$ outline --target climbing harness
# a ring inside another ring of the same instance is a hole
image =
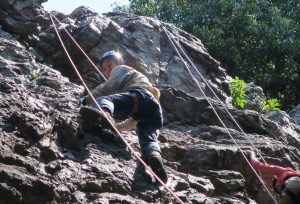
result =
[[[104,116],[108,121],[110,125],[112,128],[122,140],[124,142],[131,152],[143,165],[155,178],[168,191],[179,203],[183,204],[184,202],[166,185],[153,171],[139,156],[138,154],[131,146],[121,134],[110,120],[108,119],[103,110],[96,101],[96,100],[92,93],[87,86],[78,70],[65,46],[63,41],[60,35],[53,19],[53,18],[57,20],[58,23],[61,23],[54,15],[47,11],[46,11],[49,15],[54,28],[58,38],[71,64],[81,81],[86,90],[87,90],[88,94],[96,105],[98,109]],[[77,46],[80,47],[80,45],[76,43]],[[79,49],[83,52],[84,52],[81,48]],[[74,41],[75,43],[75,39],[72,38]],[[87,57],[86,53],[85,56]]]
[[[240,129],[246,135],[230,113],[229,112],[223,103],[215,93],[199,71],[198,71],[196,67],[189,58],[183,50],[178,44],[178,43],[165,27],[162,24],[162,28],[175,51],[184,64],[185,67],[200,90],[204,97],[212,108],[212,109],[219,121],[226,130],[226,131],[237,147],[248,164],[254,173],[266,190],[274,202],[274,203],[278,204],[278,203],[267,187],[265,183],[255,170],[251,163],[248,160],[246,156],[239,145],[238,144],[222,120],[214,107],[211,102],[206,95],[204,91],[201,87],[198,80],[195,77],[186,63],[179,51],[180,50],[188,60],[192,66],[194,68],[201,78],[206,84],[213,93],[219,100],[223,106],[224,107],[225,107],[226,111],[235,122],[235,123]]]

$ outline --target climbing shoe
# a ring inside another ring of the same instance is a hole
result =
[[[147,162],[148,164],[151,168],[154,173],[165,183],[167,183],[168,179],[167,173],[165,167],[164,167],[161,155],[158,151],[152,151],[148,156]]]
[[[94,108],[90,107],[84,107],[86,106],[82,107],[81,108],[79,112],[81,117],[82,123],[82,127],[84,131],[89,132],[98,133],[99,131],[99,127],[101,128],[110,130],[110,131],[114,132],[114,131],[109,122],[107,118],[108,118],[114,123],[113,119],[112,118],[109,114],[106,114],[106,117],[98,110]]]

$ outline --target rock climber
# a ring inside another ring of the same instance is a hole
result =
[[[126,120],[120,123],[116,124],[116,128],[120,131],[135,129],[138,136],[139,143],[144,161],[149,165],[154,173],[165,183],[167,182],[168,178],[167,173],[162,160],[160,147],[158,141],[159,131],[163,124],[163,120],[161,107],[159,103],[160,92],[157,88],[153,87],[146,76],[134,69],[126,65],[120,53],[113,51],[107,51],[100,58],[100,64],[104,73],[108,79],[94,89],[93,94],[98,104],[105,112],[108,118],[127,118]],[[87,95],[80,99],[80,103],[86,106],[82,106],[80,112],[91,112],[101,115],[101,112],[95,107],[97,107],[92,101],[91,97]],[[99,123],[101,124],[101,119]]]
[[[296,171],[289,167],[282,167],[274,165],[272,165],[260,162],[255,155],[253,151],[249,150],[246,150],[245,153],[251,164],[255,170],[263,174],[268,174],[268,175],[273,177],[274,178],[272,186],[275,192],[278,194],[279,198],[279,204],[300,204],[300,173]]]

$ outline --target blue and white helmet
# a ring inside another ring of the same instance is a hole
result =
[[[122,63],[124,63],[124,61],[120,53],[113,50],[112,51],[108,51],[103,54],[100,58],[100,65],[102,66],[103,61],[107,58],[110,57],[114,57],[119,60],[121,60]]]

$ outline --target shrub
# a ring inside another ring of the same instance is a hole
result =
[[[266,112],[270,112],[280,110],[280,108],[281,104],[279,103],[278,99],[274,98],[272,99],[270,99],[266,101],[263,107],[263,108]]]
[[[245,94],[244,90],[246,86],[246,84],[243,80],[239,79],[240,78],[236,76],[233,80],[231,85],[232,99],[232,104],[236,107],[240,109],[244,108],[245,104],[247,101],[245,99],[246,94]]]

